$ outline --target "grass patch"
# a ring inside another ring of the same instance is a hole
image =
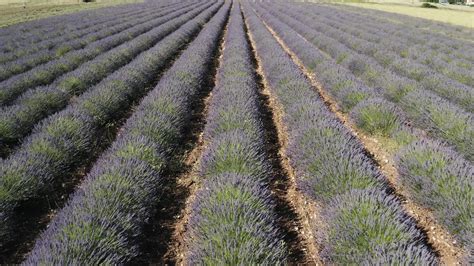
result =
[[[406,15],[420,18],[438,21],[455,25],[467,27],[472,28],[474,27],[474,14],[472,11],[462,10],[442,9],[422,8],[414,6],[410,6],[391,4],[384,4],[362,3],[347,3],[347,4],[358,7],[378,10],[388,12]]]

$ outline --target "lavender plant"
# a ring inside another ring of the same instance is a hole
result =
[[[422,243],[423,235],[403,210],[400,201],[388,193],[385,179],[365,154],[362,146],[326,107],[324,103],[313,90],[310,84],[302,75],[299,69],[251,10],[250,4],[245,4],[249,28],[255,40],[256,48],[261,60],[263,69],[272,93],[284,112],[283,116],[288,132],[289,143],[288,154],[291,163],[296,172],[299,187],[310,197],[323,203],[323,216],[328,222],[324,232],[319,234],[321,228],[315,228],[316,235],[323,239],[326,247],[322,257],[329,263],[362,263],[371,259],[376,252],[384,253],[386,257],[394,257],[403,252],[407,254],[404,259],[394,263],[413,263],[419,260],[420,249],[430,255],[422,257],[424,264],[438,260],[429,248]],[[301,84],[296,88],[286,84]],[[355,196],[355,191],[360,191],[360,197]],[[407,248],[416,245],[419,249]],[[407,258],[413,258],[413,261],[407,262]]]
[[[351,112],[351,116],[359,128],[372,135],[390,136],[402,127],[404,120],[402,111],[395,105],[382,99],[375,98],[359,103]]]
[[[39,66],[21,74],[15,76],[0,83],[0,105],[5,105],[10,103],[22,93],[28,90],[41,85],[46,85],[55,80],[57,76],[73,70],[83,63],[96,57],[104,52],[125,42],[130,40],[135,37],[151,30],[155,27],[164,23],[174,23],[173,18],[181,19],[180,15],[183,15],[193,9],[188,7],[188,8],[174,12],[162,17],[136,25],[115,35],[112,35],[93,43],[83,49],[77,50],[61,58],[51,61],[46,64]]]
[[[220,264],[229,264],[233,265],[250,264],[279,265],[286,262],[287,251],[281,235],[275,224],[276,217],[267,182],[270,170],[268,159],[265,154],[262,127],[258,106],[256,81],[251,66],[250,50],[245,35],[243,22],[239,5],[234,3],[229,22],[221,66],[218,71],[217,84],[214,90],[209,108],[209,114],[204,132],[204,138],[208,144],[201,158],[199,168],[199,176],[205,179],[193,205],[188,234],[189,249],[186,263],[211,265]]]
[[[60,110],[68,105],[68,100],[75,96],[80,95],[88,89],[119,68],[131,61],[132,59],[153,46],[169,34],[178,28],[188,20],[197,14],[203,7],[197,7],[194,11],[182,16],[180,18],[155,28],[139,36],[134,39],[108,51],[88,62],[83,64],[75,70],[66,74],[59,78],[51,85],[37,88],[33,92],[29,91],[15,101],[15,105],[4,108],[0,114],[0,125],[4,125],[0,131],[0,139],[6,147],[2,150],[4,154],[8,154],[8,149],[14,146],[23,137],[29,133],[36,123],[50,114]]]
[[[474,123],[472,114],[463,111],[437,96],[427,92],[418,90],[415,90],[405,95],[401,100],[400,104],[404,109],[410,118],[423,128],[427,129],[430,134],[448,142],[455,147],[458,152],[465,156],[465,158],[471,161],[474,159]]]
[[[197,34],[201,27],[217,10],[222,3],[207,3],[209,7],[196,17],[186,23],[178,30],[167,37],[160,43],[138,57],[129,64],[115,72],[93,90],[81,96],[75,104],[47,119],[38,126],[33,134],[10,157],[0,163],[0,204],[1,222],[1,247],[7,245],[14,237],[16,231],[8,229],[13,225],[12,221],[18,217],[18,207],[26,202],[34,200],[43,200],[46,193],[56,184],[69,177],[69,173],[88,162],[95,149],[94,141],[98,140],[105,131],[107,126],[115,122],[123,116],[133,103],[146,93],[158,74],[172,57]]]
[[[84,185],[76,192],[68,203],[55,218],[50,226],[40,237],[25,264],[52,263],[127,263],[140,254],[139,244],[144,232],[144,226],[155,211],[155,207],[161,193],[162,178],[160,173],[171,163],[184,136],[184,129],[192,116],[191,111],[201,88],[201,81],[208,73],[209,65],[212,61],[212,56],[217,49],[217,42],[227,17],[230,4],[226,4],[214,17],[169,70],[163,76],[159,83],[142,102],[133,116],[128,119],[121,136],[101,158],[87,177]],[[191,60],[197,64],[191,66],[187,63]]]
[[[88,28],[89,33],[67,42],[64,42],[57,47],[45,48],[31,53],[27,56],[22,57],[4,64],[0,66],[0,82],[10,77],[24,72],[38,65],[43,64],[66,55],[70,51],[81,49],[87,46],[88,44],[106,37],[125,29],[136,25],[140,23],[154,18],[158,15],[159,16],[165,15],[178,10],[183,6],[178,6],[171,9],[167,9],[157,12],[156,10],[146,11],[139,15],[135,14],[129,17],[121,17],[119,21],[112,21],[108,23],[98,24],[94,27]],[[124,25],[124,27],[115,27],[120,25]],[[114,27],[112,31],[108,28]],[[35,44],[35,50],[38,49]],[[138,16],[140,19],[136,20]]]
[[[332,262],[339,264],[350,264],[357,261],[377,261],[376,254],[382,257],[390,257],[397,260],[390,263],[403,264],[420,263],[424,265],[437,265],[437,258],[423,247],[423,237],[412,218],[407,215],[400,204],[398,199],[379,190],[349,190],[344,194],[334,197],[324,212],[325,217],[330,226],[324,240],[325,246],[322,255]],[[418,257],[421,252],[423,256]],[[412,246],[416,248],[407,248]]]
[[[233,173],[211,176],[203,184],[204,189],[199,192],[193,206],[193,211],[196,215],[188,222],[191,233],[196,240],[188,260],[190,264],[213,264],[244,265],[255,264],[278,265],[283,264],[286,255],[283,242],[273,239],[278,233],[274,225],[275,216],[272,210],[273,206],[268,188],[252,176],[240,175]]]
[[[410,195],[415,202],[419,202],[424,206],[433,210],[436,218],[452,232],[469,250],[473,250],[473,243],[474,221],[472,215],[474,208],[473,200],[474,194],[473,186],[474,170],[472,164],[439,143],[433,142],[426,140],[422,140],[411,144],[401,150],[397,156],[397,167],[399,170],[402,184],[409,189]]]

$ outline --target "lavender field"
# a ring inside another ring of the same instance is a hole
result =
[[[0,264],[50,265],[145,264],[192,265],[468,265],[474,262],[474,30],[407,16],[348,6],[284,1],[219,0],[151,0],[146,2],[86,11],[27,22],[0,29]]]

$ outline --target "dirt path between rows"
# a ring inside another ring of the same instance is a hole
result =
[[[389,184],[400,199],[407,213],[414,218],[419,228],[426,233],[428,243],[438,254],[443,265],[454,265],[459,264],[462,259],[464,252],[460,247],[456,245],[457,243],[449,232],[437,223],[431,211],[416,204],[407,197],[407,191],[400,185],[398,172],[394,164],[393,156],[381,145],[380,141],[373,137],[367,135],[357,128],[348,115],[342,112],[337,103],[326,91],[318,80],[315,74],[308,70],[297,56],[284,42],[272,28],[262,19],[263,23],[287,53],[298,66],[311,83],[315,90],[328,107],[347,128],[351,131],[353,135],[359,139],[364,146],[368,154],[379,168],[386,178]]]
[[[262,68],[261,60],[256,49],[256,45],[252,34],[248,29],[248,22],[244,19],[247,34],[252,50],[257,79],[259,84],[260,104],[262,109],[263,121],[265,128],[266,145],[272,162],[275,177],[271,182],[270,187],[277,203],[277,213],[281,219],[279,222],[280,227],[286,235],[285,240],[289,247],[289,263],[294,264],[317,265],[322,265],[322,261],[319,255],[320,246],[317,242],[313,234],[314,224],[323,224],[319,214],[320,208],[315,202],[307,198],[297,190],[295,171],[291,165],[286,152],[288,144],[288,140],[287,129],[283,122],[283,111],[279,104],[272,94],[268,83]]]
[[[222,61],[222,57],[225,46],[225,38],[227,34],[227,30],[230,17],[230,10],[234,7],[230,6],[228,15],[225,27],[221,34],[219,47],[215,59],[210,68],[209,79],[204,87],[200,98],[203,99],[196,110],[192,120],[195,125],[192,126],[195,146],[186,153],[184,163],[186,169],[177,177],[175,182],[180,189],[185,191],[185,193],[179,193],[175,196],[181,200],[180,210],[173,215],[173,220],[169,223],[168,227],[171,234],[167,242],[169,243],[166,251],[164,251],[161,257],[156,263],[170,265],[183,265],[186,263],[187,243],[186,235],[188,222],[192,212],[192,206],[195,200],[196,194],[200,186],[200,181],[196,179],[198,170],[197,167],[202,153],[206,146],[205,140],[203,138],[203,130],[205,125],[208,112],[209,104],[212,98],[212,90],[218,82],[217,71]]]

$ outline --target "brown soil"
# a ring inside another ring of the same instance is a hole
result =
[[[173,216],[174,220],[170,224],[170,228],[172,232],[170,239],[165,242],[169,243],[166,251],[158,262],[161,264],[184,265],[186,260],[187,240],[186,234],[187,230],[186,226],[192,213],[192,206],[195,200],[196,193],[199,189],[200,185],[200,180],[197,179],[198,175],[197,170],[198,163],[206,144],[203,138],[202,129],[204,126],[205,121],[202,120],[200,133],[197,136],[196,145],[185,157],[185,166],[187,170],[177,177],[176,182],[179,187],[186,190],[186,195],[175,195],[174,198],[179,197],[183,201],[179,212]],[[204,100],[204,108],[201,113],[202,117],[206,117],[208,112],[208,106],[213,94],[211,92]]]
[[[167,228],[168,235],[166,239],[158,240],[166,246],[160,253],[155,255],[156,260],[151,261],[152,264],[183,265],[186,263],[187,244],[187,225],[192,212],[192,207],[196,194],[200,186],[200,181],[196,179],[198,163],[206,144],[202,134],[205,124],[205,118],[207,117],[209,104],[212,98],[212,90],[218,82],[217,74],[217,70],[222,60],[222,56],[225,45],[225,38],[227,31],[228,20],[224,29],[220,37],[220,43],[216,58],[211,67],[211,72],[205,88],[205,95],[201,96],[202,102],[192,120],[196,125],[192,126],[194,135],[192,143],[196,143],[194,147],[188,151],[184,157],[184,170],[175,178],[174,185],[171,189],[174,201],[168,203],[172,205],[180,205],[167,215],[171,218],[164,224],[160,221],[161,226]],[[177,200],[180,204],[175,204]]]
[[[319,254],[320,246],[317,242],[313,234],[314,225],[324,224],[319,215],[320,208],[316,203],[305,197],[297,189],[295,172],[286,153],[288,142],[288,137],[286,127],[283,121],[283,111],[278,102],[272,94],[270,87],[265,77],[261,62],[257,52],[255,42],[250,31],[246,31],[253,51],[255,63],[256,72],[260,86],[260,99],[263,111],[263,118],[265,127],[268,151],[274,166],[275,179],[271,182],[270,186],[277,202],[277,212],[281,218],[280,226],[287,235],[285,239],[290,249],[290,264],[321,265],[322,263]]]
[[[399,197],[407,213],[414,218],[418,226],[426,233],[428,242],[439,256],[443,265],[453,265],[460,264],[465,252],[457,244],[453,237],[447,230],[437,223],[431,211],[416,204],[407,197],[408,193],[400,184],[398,177],[399,175],[394,163],[393,155],[388,152],[383,146],[378,138],[370,136],[361,131],[357,127],[351,120],[348,115],[342,112],[337,103],[327,92],[317,79],[316,75],[307,69],[299,58],[288,48],[284,42],[265,21],[264,23],[267,28],[302,71],[328,107],[337,117],[363,144],[369,156],[372,158],[386,178],[389,184],[393,189],[395,194]],[[307,40],[300,35],[306,42]]]

